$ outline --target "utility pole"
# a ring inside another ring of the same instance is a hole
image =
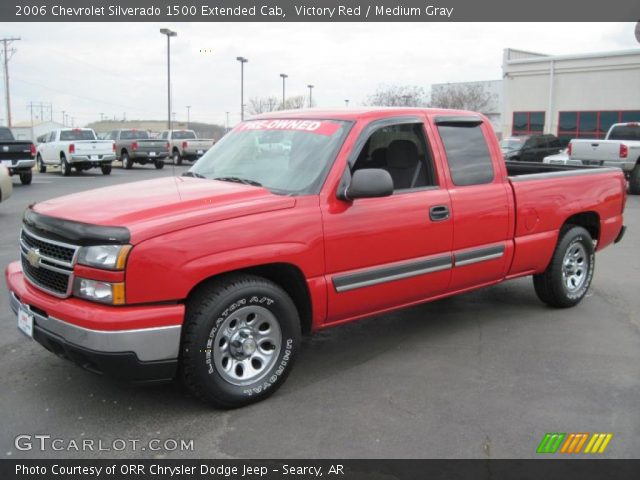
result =
[[[66,111],[62,110],[62,125],[65,126],[65,112]]]
[[[225,132],[228,132],[229,130],[229,111],[226,111],[226,127]]]
[[[8,64],[10,59],[9,54],[10,52],[12,57],[16,50],[7,48],[12,42],[21,40],[21,37],[13,37],[9,38],[4,38],[0,39],[3,44],[4,50],[4,79],[5,85],[6,103],[7,125],[10,129],[12,125],[11,114],[10,100],[9,77]]]
[[[164,29],[160,29],[160,33],[167,36],[167,96],[168,100],[167,107],[167,129],[170,130],[172,129],[172,119],[171,115],[172,111],[171,98],[171,78],[170,55],[170,39],[177,36],[177,32],[171,30],[166,28],[162,28]]]
[[[344,102],[345,100],[345,107],[348,107],[349,105],[349,99],[345,99]]]
[[[30,109],[30,116],[31,134],[31,139],[33,142],[34,138],[34,132],[33,113],[33,102],[29,102],[31,103],[26,107]]]
[[[280,76],[282,79],[282,110],[285,110],[286,106],[285,93],[285,79],[288,78],[288,75],[284,73],[281,73]]]
[[[309,107],[311,108],[313,107],[312,94],[312,90],[314,87],[314,85],[310,84],[306,86],[309,88]]]
[[[241,101],[241,121],[244,121],[244,106],[245,108],[244,101],[244,64],[248,62],[248,59],[244,57],[240,56],[239,56],[235,59],[240,62],[241,66]]]
[[[190,110],[191,106],[189,105],[186,106],[187,110],[187,129],[189,129],[190,121]]]

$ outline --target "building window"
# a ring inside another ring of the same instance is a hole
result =
[[[521,135],[542,134],[544,129],[545,117],[545,112],[514,112],[513,117],[512,134],[516,136]]]
[[[601,139],[605,137],[608,130],[614,123],[640,121],[640,111],[614,111],[573,111],[559,112],[557,136],[562,140],[567,141],[574,138],[590,138]]]

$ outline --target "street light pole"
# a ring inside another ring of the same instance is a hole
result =
[[[244,57],[240,56],[239,56],[235,59],[241,63],[241,121],[244,121],[244,68],[244,64],[248,62],[248,59]]]
[[[312,96],[312,90],[314,87],[314,85],[310,84],[306,86],[309,88],[309,107],[311,108],[313,107]]]
[[[191,106],[189,105],[186,106],[187,110],[187,129],[189,129],[190,121],[190,110]]]
[[[282,98],[283,96],[282,103],[282,108],[284,111],[286,102],[285,99],[285,79],[289,76],[286,74],[282,73],[281,72],[280,77],[282,77]]]
[[[349,105],[349,99],[345,99],[345,106],[348,107]]]
[[[160,33],[167,36],[167,81],[168,91],[167,93],[168,97],[167,114],[168,112],[167,121],[167,126],[168,130],[172,130],[171,105],[171,87],[170,64],[170,37],[177,37],[177,32],[172,31],[166,28],[162,28],[164,29],[160,29]]]
[[[229,111],[226,111],[226,127],[225,132],[228,132],[229,130]]]

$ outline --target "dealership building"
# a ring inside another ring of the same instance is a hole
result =
[[[612,123],[631,121],[640,121],[640,49],[584,54],[554,56],[505,48],[503,55],[502,107],[501,132],[502,136],[548,133],[556,135],[563,139],[580,138],[603,138]]]

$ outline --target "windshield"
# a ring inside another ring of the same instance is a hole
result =
[[[523,143],[522,139],[516,138],[506,138],[508,139],[504,139],[500,142],[500,146],[502,150],[506,151],[511,150],[515,150],[520,149]]]
[[[608,140],[635,140],[640,141],[640,124],[629,124],[627,125],[622,125],[614,127],[611,131],[608,137]]]
[[[120,134],[120,138],[121,140],[144,139],[148,139],[149,137],[146,131],[132,130],[123,130]]]
[[[296,194],[315,193],[319,188],[350,126],[349,122],[325,120],[292,120],[279,119],[248,121],[240,124],[225,136],[214,146],[190,169],[191,175],[211,179],[221,179],[227,181],[236,181],[265,187],[275,193],[286,194]]]
[[[196,134],[192,131],[173,131],[172,134],[172,139],[181,139],[179,140],[186,139],[196,139]]]
[[[67,130],[60,132],[60,140],[63,141],[93,140],[96,139],[93,130]]]

